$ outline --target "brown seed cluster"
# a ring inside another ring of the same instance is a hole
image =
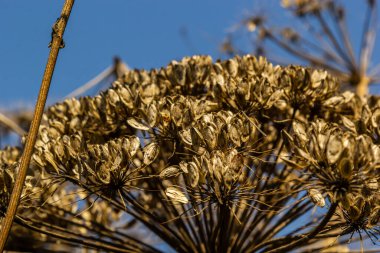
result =
[[[345,237],[358,233],[367,235],[376,242],[379,232],[380,134],[380,98],[374,97],[360,98],[351,92],[339,93],[337,81],[324,71],[294,66],[274,66],[263,59],[247,55],[213,63],[209,56],[188,57],[179,62],[173,61],[167,67],[150,71],[136,70],[127,72],[107,90],[94,97],[73,98],[49,107],[45,115],[35,149],[24,196],[21,202],[18,224],[50,235],[43,239],[42,248],[54,242],[54,235],[60,235],[70,248],[80,245],[78,238],[87,239],[85,247],[100,247],[105,250],[125,250],[135,252],[158,252],[159,242],[175,252],[275,252],[283,247],[309,247],[320,242],[327,237],[343,239],[322,247],[327,248],[345,244]],[[0,205],[4,214],[17,167],[20,149],[8,148],[0,152]],[[305,226],[299,226],[296,221],[304,212],[314,216]],[[309,238],[302,244],[296,243],[303,238]],[[312,210],[320,207],[318,215]],[[315,226],[319,231],[311,232]]]

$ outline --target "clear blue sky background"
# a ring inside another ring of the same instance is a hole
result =
[[[250,13],[265,11],[273,21],[280,21],[285,12],[279,6],[279,1],[273,0],[262,1],[258,0],[151,0],[77,0],[65,34],[66,47],[60,53],[49,96],[50,103],[60,99],[89,80],[112,63],[113,56],[118,55],[133,68],[150,68],[163,66],[173,59],[180,59],[184,56],[194,54],[209,54],[215,59],[221,56],[218,47],[225,37],[228,29],[235,25]],[[34,105],[49,51],[47,47],[50,40],[51,26],[59,15],[64,0],[0,0],[0,108],[10,108],[21,104]],[[355,12],[351,23],[356,34],[365,9],[358,11],[360,1],[349,0],[349,8]],[[191,46],[181,38],[180,30],[186,28]],[[375,58],[379,63],[379,54]]]

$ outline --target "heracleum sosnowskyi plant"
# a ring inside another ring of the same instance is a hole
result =
[[[379,243],[380,198],[379,194],[380,166],[380,99],[375,96],[360,97],[350,91],[339,92],[339,82],[323,70],[292,66],[284,67],[272,65],[262,58],[247,55],[215,62],[208,56],[185,57],[181,62],[172,61],[166,68],[128,71],[105,91],[94,97],[71,98],[49,107],[44,115],[12,232],[7,248],[15,250],[67,250],[93,248],[104,251],[125,252],[286,252],[296,249],[300,252],[348,252],[349,243],[356,240]],[[7,209],[9,196],[22,147],[7,147],[0,152],[1,212],[2,217]],[[20,239],[33,243],[20,245]]]
[[[278,50],[272,50],[277,47],[289,55],[309,65],[328,70],[330,74],[340,79],[343,88],[355,89],[357,94],[363,96],[368,93],[368,85],[380,83],[380,64],[373,61],[372,57],[376,43],[376,35],[379,28],[377,0],[356,1],[362,4],[363,11],[349,10],[347,1],[333,0],[281,0],[281,4],[283,8],[288,10],[295,17],[295,21],[287,26],[279,23],[276,19],[262,13],[250,15],[242,21],[237,30],[233,29],[221,47],[224,52],[231,55],[245,50],[237,46],[241,40],[250,39],[254,55],[264,55],[283,64],[295,63],[291,57],[281,59],[278,54]],[[352,32],[354,28],[349,26],[347,18],[352,18],[362,26],[357,54]],[[346,17],[348,12],[354,12],[354,16]],[[241,30],[246,31],[242,37]]]

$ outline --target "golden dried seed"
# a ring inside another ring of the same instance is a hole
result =
[[[368,189],[373,190],[375,191],[379,189],[379,184],[377,179],[375,178],[371,178],[369,179],[365,182],[365,186],[366,185]]]
[[[326,156],[329,163],[330,164],[334,164],[337,162],[341,155],[343,151],[343,146],[342,139],[341,137],[334,134],[332,134],[329,139],[327,145]]]
[[[312,202],[318,206],[323,207],[325,206],[325,200],[321,193],[318,190],[314,189],[309,189],[308,192],[308,194]]]
[[[188,130],[181,130],[179,133],[180,139],[181,137],[182,142],[186,143],[184,144],[192,145],[192,139],[190,129],[186,129]]]
[[[176,177],[180,175],[182,171],[181,170],[179,166],[170,166],[161,171],[161,173],[159,175],[160,178],[163,179],[167,179],[172,177]]]
[[[193,188],[197,186],[199,181],[199,171],[198,167],[195,162],[189,162],[187,168],[189,173],[186,175],[186,179],[188,179],[188,181]]]
[[[186,196],[178,187],[171,186],[167,188],[165,192],[166,196],[170,198],[171,200],[175,202],[179,202],[184,204],[188,203],[188,198]]]
[[[158,144],[154,142],[150,143],[144,147],[143,152],[144,153],[143,162],[146,165],[148,165],[152,163],[157,157],[159,153],[160,148]]]
[[[142,130],[146,130],[144,131],[151,129],[148,126],[140,122],[135,118],[128,118],[127,121],[128,124],[132,127],[136,129]]]
[[[136,153],[140,147],[140,141],[138,137],[136,136],[134,136],[129,138],[129,143],[128,152],[131,158],[132,157],[136,154]]]

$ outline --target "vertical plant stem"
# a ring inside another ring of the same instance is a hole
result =
[[[219,234],[218,243],[219,247],[218,248],[218,252],[222,253],[226,253],[228,248],[228,241],[229,243],[228,236],[229,236],[228,231],[228,225],[230,221],[230,211],[226,203],[222,203],[224,204],[220,206],[220,222],[221,222]]]
[[[359,83],[358,83],[356,88],[356,92],[358,96],[363,97],[368,94],[368,86],[370,82],[370,78],[364,74],[361,78]]]
[[[5,246],[16,212],[26,176],[27,169],[28,169],[36,140],[46,101],[50,85],[56,62],[61,45],[63,35],[75,0],[66,0],[62,10],[61,15],[54,25],[50,52],[44,74],[35,108],[34,116],[33,117],[20,163],[19,170],[11,195],[8,208],[4,219],[2,223],[2,230],[0,234],[0,252],[2,252]]]

